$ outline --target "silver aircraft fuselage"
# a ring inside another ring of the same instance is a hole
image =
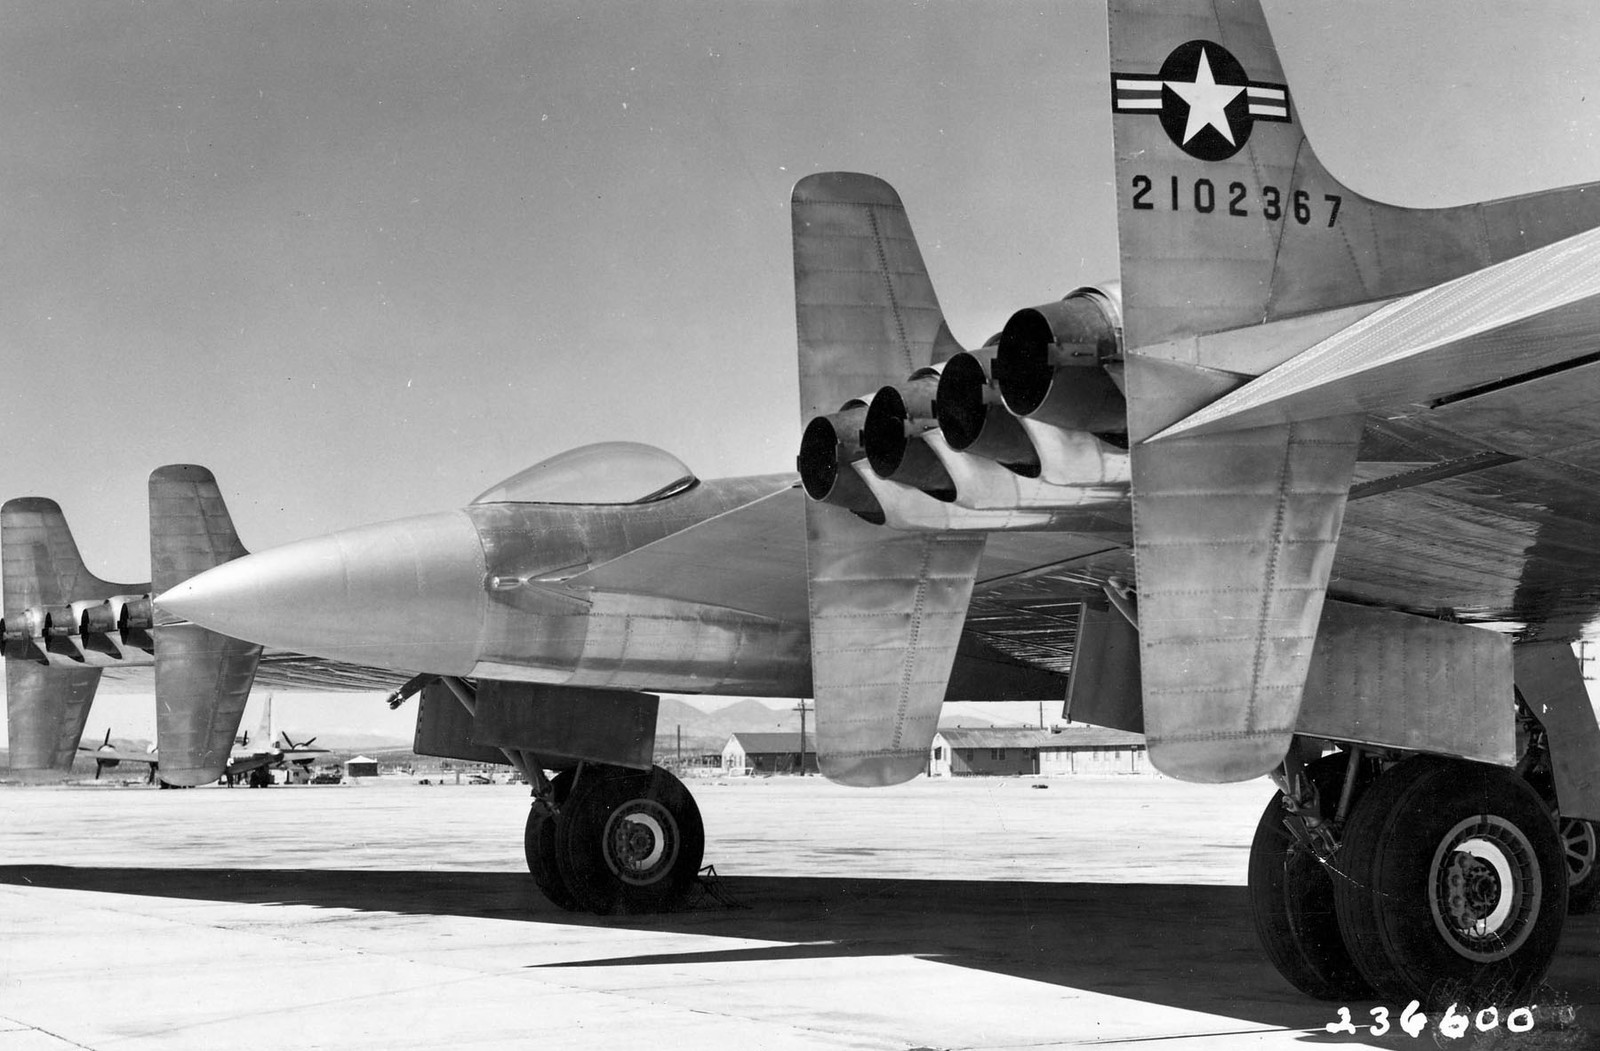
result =
[[[479,502],[463,508],[350,529],[252,554],[188,580],[160,598],[162,608],[229,635],[339,661],[429,673],[589,687],[739,695],[806,696],[811,690],[807,623],[719,605],[598,589],[566,582],[580,573],[698,523],[794,485],[791,476],[759,476],[706,481],[656,501],[627,504]]]

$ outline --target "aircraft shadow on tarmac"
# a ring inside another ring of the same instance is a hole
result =
[[[0,883],[109,893],[270,905],[279,904],[658,931],[769,941],[774,945],[528,965],[583,968],[874,956],[911,956],[1047,983],[1313,1032],[1305,1037],[1314,1043],[1346,1041],[1319,1031],[1335,1017],[1334,1006],[1317,1004],[1288,987],[1271,968],[1255,942],[1244,888],[1191,885],[1048,883],[769,877],[723,878],[682,912],[655,916],[603,917],[563,912],[546,902],[525,874],[350,870],[173,869],[14,865],[0,867]],[[1558,958],[1554,995],[1586,1006],[1579,1027],[1586,1029],[1600,1009],[1562,977]],[[1589,958],[1600,924],[1585,916],[1579,955]],[[1418,1046],[1408,1036],[1393,1046]],[[1352,1003],[1358,1020],[1367,1013]]]

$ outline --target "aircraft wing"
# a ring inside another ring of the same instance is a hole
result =
[[[154,766],[159,764],[159,751],[137,751],[133,752],[112,748],[102,748],[95,749],[81,748],[85,755],[101,761],[123,763],[141,763]]]
[[[1597,228],[1396,299],[1188,415],[1154,422],[1150,448],[1188,440],[1211,440],[1263,426],[1296,425],[1341,414],[1365,417],[1359,453],[1328,594],[1420,613],[1448,608],[1461,620],[1521,627],[1535,623],[1545,638],[1574,637],[1595,609],[1587,580],[1596,554],[1586,524],[1599,519],[1600,423],[1592,412],[1600,394],[1600,233]],[[1223,336],[1212,349],[1211,364],[1226,366],[1229,350]]]
[[[745,611],[785,621],[804,621],[807,615],[805,575],[804,495],[797,486],[791,486],[672,534],[564,580],[566,585],[671,598]]]
[[[692,601],[768,616],[776,620],[803,622],[807,617],[804,493],[798,484],[712,518],[564,580],[565,584]],[[1115,530],[1107,533],[1017,533],[992,535],[979,565],[968,629],[1008,654],[1064,672],[1070,664],[1072,626],[1078,601],[1101,594],[1100,580],[1128,569],[1128,537]]]
[[[268,649],[263,655],[257,668],[256,683],[270,688],[317,692],[347,692],[390,691],[404,683],[409,676],[391,670],[364,665],[345,663],[294,652]]]
[[[228,761],[225,773],[230,776],[236,776],[263,767],[278,765],[280,757],[277,752],[264,752],[231,757]]]
[[[1600,229],[1594,229],[1393,301],[1159,433],[1154,440],[1364,412],[1408,416],[1576,369],[1559,384],[1571,401],[1591,406],[1595,378],[1581,367],[1597,359],[1593,349],[1600,336]],[[1573,443],[1568,421],[1542,415],[1522,421],[1533,432],[1509,435],[1522,453]],[[1519,395],[1509,404],[1532,406],[1536,399]]]

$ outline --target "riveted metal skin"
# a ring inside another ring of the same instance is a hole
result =
[[[838,507],[809,500],[805,509],[811,669],[814,683],[819,766],[832,780],[867,786],[900,782],[922,773],[953,664],[984,541],[983,535],[905,533],[872,525]],[[793,188],[792,207],[801,420],[807,420],[866,391],[894,384],[961,351],[949,333],[899,196],[883,181],[859,174],[833,173],[805,178]]]
[[[1589,230],[1386,305],[1168,429],[1164,434],[1208,433],[1312,417],[1405,408],[1500,384],[1511,374],[1530,375],[1578,360],[1589,361],[1600,338],[1600,229]]]
[[[849,469],[852,463],[865,457],[861,435],[869,408],[864,402],[853,400],[835,414],[814,417],[805,427],[797,460],[797,469],[808,496],[844,507],[859,515],[882,522],[882,511],[855,471]]]
[[[997,386],[989,377],[996,348],[986,347],[974,352],[957,355],[946,364],[940,375],[935,401],[940,432],[952,450],[998,462],[1024,477],[1036,477],[1039,472],[1039,455],[1019,423],[1006,409]]]
[[[933,403],[939,377],[930,370],[922,370],[903,386],[884,386],[872,399],[862,427],[862,444],[871,471],[879,477],[915,487],[942,501],[955,498],[953,483],[938,459],[919,438],[935,431]]]
[[[1133,450],[1134,549],[1138,575],[1141,664],[1145,725],[1151,763],[1162,771],[1187,780],[1241,781],[1268,772],[1282,760],[1294,731],[1362,427],[1358,417],[1254,429],[1222,436],[1138,445]]]
[[[1435,752],[1509,767],[1516,759],[1512,721],[1505,717],[1513,692],[1512,639],[1484,628],[1331,600],[1324,602],[1296,727],[1297,733],[1379,747]]]
[[[941,709],[985,536],[944,532],[906,533],[874,527],[825,504],[808,504],[811,628],[819,767],[826,776],[843,784],[870,786],[900,783],[923,772]]]
[[[224,774],[262,652],[262,645],[180,622],[157,611],[153,627],[158,750],[161,756],[160,777],[169,784],[185,786],[208,784]],[[213,474],[199,465],[166,465],[155,470],[148,479],[152,589],[166,590],[195,574],[246,555]],[[142,621],[144,610],[125,606],[130,626]]]
[[[104,581],[87,570],[59,505],[43,497],[8,500],[0,509],[0,576],[3,580],[8,729],[10,765],[17,770],[68,770],[76,751],[104,666],[118,662],[106,654],[82,649],[67,634],[52,639],[48,649],[44,643],[46,606],[60,610],[63,623],[72,620],[71,603],[92,596],[148,592],[149,584]]]
[[[1077,289],[1061,301],[1018,311],[1011,316],[999,337],[992,372],[1005,404],[1015,415],[1066,429],[1098,433],[1126,431],[1125,408],[1121,391],[1105,367],[1121,357],[1120,309],[1114,296],[1095,288]]]
[[[772,476],[707,482],[656,503],[593,506],[513,503],[491,503],[348,530],[256,553],[193,578],[157,598],[162,609],[268,645],[342,661],[422,672],[570,685],[629,688],[648,683],[664,690],[798,696],[807,684],[804,624],[695,601],[613,592],[584,579],[585,571],[792,485],[792,477]]]
[[[177,786],[197,786],[217,780],[225,770],[262,650],[261,646],[215,633],[189,623],[156,626],[155,690],[157,699],[157,741],[161,757],[160,778]]]
[[[1129,351],[1174,339],[1260,325],[1265,322],[1398,296],[1435,285],[1600,225],[1600,191],[1571,187],[1485,203],[1438,209],[1409,209],[1375,202],[1342,185],[1320,162],[1295,109],[1293,91],[1284,103],[1291,120],[1255,122],[1246,145],[1231,157],[1195,163],[1178,151],[1158,119],[1124,112],[1113,115],[1125,338]],[[1155,74],[1168,54],[1187,42],[1202,39],[1223,44],[1254,82],[1286,82],[1276,46],[1258,5],[1165,4],[1112,0],[1110,21],[1111,69],[1118,74]],[[1251,192],[1236,215],[1205,214],[1193,206],[1199,176],[1219,191],[1236,183]],[[1150,195],[1169,193],[1167,172],[1152,158],[1170,158],[1184,167],[1176,180],[1179,207],[1135,207],[1136,176],[1151,180]],[[1270,185],[1280,196],[1276,210],[1264,189]],[[1333,215],[1332,195],[1341,200]]]

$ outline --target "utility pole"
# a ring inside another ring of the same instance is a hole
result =
[[[800,776],[806,776],[806,757],[807,749],[806,714],[809,710],[804,699],[801,699],[794,710],[800,713]]]

